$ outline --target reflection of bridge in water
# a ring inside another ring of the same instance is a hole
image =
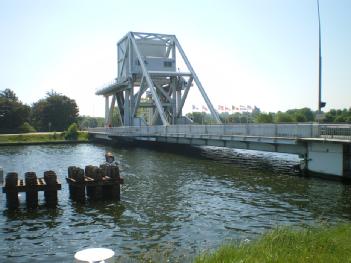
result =
[[[214,146],[298,154],[303,160],[303,164],[308,171],[344,177],[350,176],[351,166],[351,125],[287,124],[250,124],[222,125],[219,117],[179,42],[175,35],[133,32],[129,32],[117,43],[118,63],[117,78],[110,84],[95,93],[105,97],[105,127],[111,128],[103,128],[89,129],[89,133],[95,138],[109,141],[116,140],[150,141],[163,143],[184,144],[200,146]],[[183,115],[183,108],[190,90],[195,85],[210,112],[214,123],[219,125],[193,125],[192,121]],[[113,116],[118,116],[122,127],[112,127]]]
[[[89,133],[93,135],[96,139],[101,139],[109,141],[149,141],[162,143],[183,144],[198,146],[213,146],[286,153],[298,154],[303,160],[307,170],[323,174],[328,174],[346,177],[351,176],[350,172],[351,164],[351,125],[306,124],[235,124],[231,125],[180,125],[158,126],[140,126],[104,128],[89,129]]]

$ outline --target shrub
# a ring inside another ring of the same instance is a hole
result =
[[[78,125],[75,123],[74,123],[70,125],[65,133],[65,139],[70,140],[77,140],[78,136]]]
[[[29,133],[36,132],[36,131],[28,122],[24,122],[19,128],[19,132],[22,133]]]

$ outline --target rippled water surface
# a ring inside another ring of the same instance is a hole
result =
[[[290,155],[242,151],[220,148],[203,148],[195,150],[186,149],[169,152],[164,150],[153,150],[142,148],[126,148],[84,144],[76,145],[20,146],[0,147],[0,164],[6,172],[16,171],[22,175],[27,171],[35,171],[41,176],[45,170],[56,170],[64,187],[59,193],[59,207],[54,210],[45,209],[42,192],[39,196],[42,206],[35,211],[27,211],[25,207],[25,197],[21,195],[21,208],[15,212],[8,211],[5,206],[6,201],[4,194],[0,194],[0,262],[72,262],[74,253],[82,248],[101,246],[113,249],[122,261],[133,261],[145,254],[157,255],[161,253],[170,254],[172,260],[189,261],[195,255],[206,249],[216,248],[225,241],[251,239],[261,233],[278,225],[287,225],[298,226],[315,224],[322,221],[335,222],[351,220],[351,186],[342,183],[317,179],[304,178],[293,172],[291,167],[298,161],[296,156]],[[77,205],[69,199],[68,188],[64,179],[67,175],[67,167],[73,165],[83,167],[90,164],[97,165],[103,162],[104,154],[107,150],[112,151],[121,162],[121,170],[126,182],[122,189],[122,199],[120,203],[106,202],[88,203],[84,205]]]

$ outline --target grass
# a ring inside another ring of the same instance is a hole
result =
[[[60,132],[52,132],[50,133],[39,133],[17,134],[1,134],[0,137],[0,144],[6,144],[31,143],[39,143],[60,142],[64,142],[69,141],[64,138],[64,133]],[[80,131],[79,133],[78,131],[78,136],[77,141],[88,141],[88,134],[89,133]]]
[[[325,227],[321,226],[317,228],[312,228],[301,230],[295,230],[287,228],[282,228],[276,229],[265,234],[257,240],[248,243],[234,244],[228,244],[224,245],[214,252],[208,252],[201,255],[195,259],[195,263],[215,263],[238,262],[242,263],[247,262],[302,262],[306,263],[309,262],[313,263],[320,262],[351,262],[351,224],[345,224],[332,227]]]

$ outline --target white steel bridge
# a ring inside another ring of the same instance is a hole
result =
[[[185,125],[153,126],[139,126],[103,128],[99,128],[89,129],[89,132],[94,138],[109,141],[149,141],[162,143],[183,144],[198,146],[211,146],[226,147],[242,149],[298,154],[302,160],[305,167],[308,171],[324,174],[342,177],[349,177],[351,169],[351,125],[311,124],[304,124],[244,124],[222,125]]]
[[[93,138],[109,141],[116,140],[149,141],[165,143],[185,144],[199,146],[215,146],[298,154],[302,160],[303,165],[308,171],[342,177],[350,177],[351,163],[351,125],[288,124],[245,124],[221,125],[221,121],[183,49],[175,35],[152,33],[128,32],[117,44],[118,62],[117,76],[114,81],[95,93],[105,98],[105,128],[88,129]],[[191,120],[184,116],[183,108],[192,86],[196,86],[212,117],[214,123],[219,125],[193,125]],[[113,127],[113,116],[118,116],[121,127]]]

